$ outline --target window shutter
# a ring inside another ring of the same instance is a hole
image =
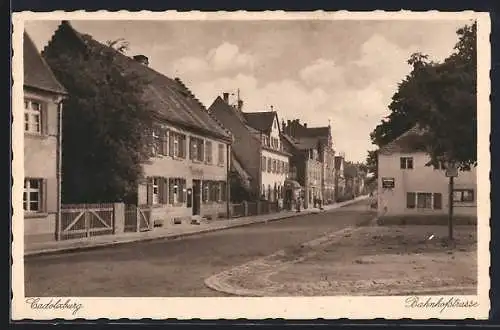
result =
[[[168,189],[169,193],[168,196],[168,200],[169,204],[174,204],[174,181],[173,179],[169,179]]]
[[[407,195],[407,208],[413,209],[414,207],[415,209],[415,198],[416,194],[412,192],[408,192]]]
[[[166,155],[168,155],[168,132],[167,130],[163,130],[162,133],[162,139],[161,154]]]
[[[153,191],[152,182],[152,178],[148,177],[147,180],[147,205],[152,205],[153,197]]]
[[[47,184],[47,179],[41,179],[40,182],[41,185],[40,190],[41,190],[39,196],[40,202],[39,200],[40,206],[40,211],[43,212],[47,212],[48,208],[47,191],[48,193]]]
[[[442,209],[442,197],[441,193],[434,193],[434,203],[433,208],[436,209]]]
[[[174,134],[175,133],[171,132],[169,134],[169,142],[168,140],[169,148],[169,154],[170,156],[174,156]]]
[[[186,156],[186,136],[183,135],[179,140],[179,155],[181,158],[185,158]]]
[[[40,122],[41,120],[40,127],[41,133],[44,135],[48,135],[49,133],[49,122],[48,109],[46,104],[45,103],[41,103],[40,106]]]

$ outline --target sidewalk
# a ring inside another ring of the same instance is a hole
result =
[[[316,208],[309,208],[300,212],[292,211],[283,211],[278,213],[228,219],[217,220],[196,225],[184,224],[155,229],[145,232],[138,232],[98,236],[90,238],[47,242],[39,243],[25,244],[25,256],[30,256],[55,253],[75,251],[135,242],[140,242],[161,239],[173,239],[210,232],[260,223],[279,220],[304,215],[329,211],[361,201],[367,198],[367,196],[360,196],[352,200],[325,206],[323,211]]]

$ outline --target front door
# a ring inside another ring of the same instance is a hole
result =
[[[200,213],[200,189],[201,187],[200,180],[193,180],[193,184],[192,201],[193,199],[192,208],[192,214],[195,215],[199,215]]]

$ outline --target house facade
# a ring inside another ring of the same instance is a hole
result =
[[[154,111],[156,120],[154,127],[148,132],[149,138],[150,157],[143,162],[144,179],[137,188],[137,205],[151,208],[151,220],[166,225],[177,223],[199,217],[227,215],[229,207],[229,192],[227,180],[230,163],[231,134],[222,127],[207,111],[180,79],[172,79],[152,69],[147,56],[142,54],[131,58],[117,51],[115,62],[120,69],[134,71],[147,81],[143,92],[143,96],[149,109]],[[50,58],[77,52],[98,54],[89,58],[98,61],[102,51],[110,48],[98,42],[90,36],[79,33],[67,22],[62,22],[44,51],[44,57]]]
[[[24,70],[24,184],[23,200],[25,240],[31,242],[55,240],[56,226],[60,216],[61,158],[61,133],[62,101],[67,92],[56,79],[28,34],[24,32],[23,48]]]
[[[218,96],[209,108],[209,112],[231,132],[234,137],[234,142],[232,146],[232,155],[235,159],[239,168],[234,170],[240,177],[248,182],[248,188],[241,185],[238,189],[249,189],[254,199],[261,199],[279,203],[283,203],[283,189],[289,167],[289,159],[290,155],[284,148],[281,140],[279,123],[276,111],[252,112],[243,112],[243,101],[238,99],[235,104],[231,104],[228,93],[223,93],[223,97]]]
[[[417,142],[422,133],[418,128],[414,127],[390,143],[380,149],[378,155],[378,216],[396,216],[400,215],[423,216],[431,214],[447,215],[449,206],[449,179],[446,175],[443,164],[436,166],[425,166],[430,162],[430,157],[423,149],[419,147]],[[476,169],[472,167],[471,171],[460,171],[454,181],[453,202],[455,215],[475,216],[477,212],[476,196],[477,192],[477,184]]]
[[[330,128],[316,127],[308,128],[306,124],[301,124],[298,119],[292,120],[288,120],[286,124],[282,123],[285,138],[289,147],[293,150],[293,156],[291,162],[291,169],[290,178],[294,178],[303,188],[304,207],[306,208],[315,206],[315,200],[319,199],[325,202],[327,197],[333,195],[335,189],[333,184],[334,172],[332,160],[334,153],[331,140]]]

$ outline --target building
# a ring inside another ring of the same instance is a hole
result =
[[[248,112],[243,112],[243,101],[238,98],[232,105],[228,93],[223,93],[223,97],[217,97],[209,108],[209,112],[229,130],[235,138],[232,147],[232,156],[236,165],[232,169],[241,180],[247,183],[243,185],[232,190],[236,196],[237,192],[233,190],[249,190],[248,198],[255,199],[259,198],[273,202],[283,202],[283,188],[288,172],[290,154],[284,150],[280,135],[280,127],[276,111]]]
[[[145,179],[137,188],[137,205],[146,205],[152,209],[151,220],[169,224],[204,216],[221,215],[227,213],[229,198],[227,180],[229,165],[230,146],[232,139],[230,134],[217,122],[179,79],[172,79],[156,71],[149,67],[149,59],[144,55],[137,55],[132,58],[116,51],[115,63],[120,70],[130,70],[146,78],[147,82],[143,96],[151,110],[155,112],[157,120],[150,132],[150,156],[143,165]],[[79,33],[65,20],[59,27],[43,52],[49,63],[49,59],[59,56],[74,56],[91,53],[95,55],[87,58],[98,62],[102,52],[111,48],[96,41],[90,36]]]
[[[335,201],[339,201],[345,199],[346,193],[347,193],[346,186],[347,186],[346,179],[344,171],[345,165],[345,159],[343,153],[334,157],[335,174],[334,175],[335,197]]]
[[[301,124],[299,120],[295,119],[282,123],[284,135],[289,145],[294,151],[291,163],[293,167],[292,175],[304,188],[305,207],[314,206],[317,199],[327,203],[332,203],[335,189],[334,184],[334,175],[335,171],[333,162],[334,156],[333,145],[330,126],[324,127],[308,127],[307,123]]]
[[[426,153],[422,140],[422,130],[416,126],[378,150],[378,216],[398,216],[402,215],[421,216],[433,214],[444,215],[448,214],[449,179],[446,175],[444,167],[441,163],[438,167],[426,166],[430,161],[430,156]],[[474,168],[469,171],[460,171],[454,182],[454,213],[459,215],[476,216],[476,198],[477,186],[476,169]]]
[[[24,185],[23,201],[25,237],[26,241],[41,241],[54,240],[58,221],[60,217],[61,157],[61,133],[62,101],[66,93],[64,87],[57,81],[49,67],[40,54],[28,34],[24,33],[23,49],[24,69]]]

